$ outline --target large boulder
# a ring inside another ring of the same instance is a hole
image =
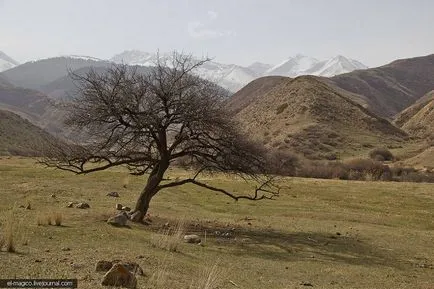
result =
[[[109,218],[107,221],[108,224],[119,227],[126,226],[129,218],[127,213],[125,212],[123,212],[121,213]]]
[[[133,273],[132,273],[123,265],[119,263],[115,263],[109,271],[105,274],[101,283],[104,286],[124,287],[126,288],[135,289],[137,285],[137,280]]]

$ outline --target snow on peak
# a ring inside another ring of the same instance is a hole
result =
[[[345,57],[341,55],[336,56],[326,60],[320,60],[300,54],[297,54],[295,57],[291,57],[270,69],[265,73],[268,75],[277,75],[293,77],[304,75],[313,75],[330,77],[339,74],[350,72],[357,69],[365,69],[368,67],[359,62]]]
[[[338,74],[349,72],[356,69],[363,69],[368,67],[357,61],[346,58],[340,55],[326,60],[320,60],[299,53],[293,57],[290,57],[277,65],[273,65],[256,62],[246,67],[232,64],[224,64],[213,61],[206,62],[195,71],[201,77],[217,83],[228,90],[235,92],[251,81],[262,76],[273,75],[277,75],[293,77],[307,74],[311,75],[332,76]],[[150,66],[154,66],[158,54],[145,52],[137,50],[128,50],[112,57],[110,60],[115,63],[121,63],[131,65]],[[163,53],[160,56],[170,59],[171,54]]]
[[[76,59],[80,59],[88,61],[105,61],[103,60],[95,57],[80,55],[64,55],[60,57],[62,57]]]
[[[5,52],[0,51],[0,72],[10,69],[18,65],[20,64],[4,53]]]

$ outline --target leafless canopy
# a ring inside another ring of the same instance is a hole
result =
[[[250,141],[240,133],[236,122],[232,120],[224,106],[224,101],[228,96],[227,91],[212,82],[200,78],[193,72],[210,59],[196,60],[186,55],[174,53],[171,57],[158,57],[154,67],[146,69],[122,65],[114,65],[102,74],[92,70],[85,75],[72,75],[78,87],[78,95],[72,102],[69,108],[66,124],[81,131],[85,131],[89,137],[83,145],[51,148],[47,158],[43,161],[46,165],[80,174],[103,170],[114,166],[125,165],[134,175],[150,174],[147,187],[152,187],[152,196],[164,188],[190,183],[223,193],[235,199],[243,198],[255,200],[272,197],[278,193],[269,178],[263,179],[253,195],[238,196],[228,191],[213,187],[199,181],[197,177],[202,172],[218,172],[234,174],[260,181],[264,175],[266,167],[264,150]],[[162,180],[167,167],[181,160],[193,167],[195,171],[191,178],[169,182]]]

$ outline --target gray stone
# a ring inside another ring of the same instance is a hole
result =
[[[75,202],[69,202],[66,207],[71,208],[73,207],[74,203]]]
[[[184,241],[187,243],[199,244],[201,241],[200,237],[197,235],[192,234],[190,235],[185,235],[184,237]]]
[[[113,197],[119,197],[119,193],[117,192],[110,192],[106,194],[108,195],[106,196]]]
[[[135,289],[137,285],[137,280],[133,273],[130,272],[124,265],[117,263],[112,266],[112,267],[104,276],[101,284],[104,286],[110,286],[123,287],[133,289]]]
[[[124,212],[121,213],[116,215],[117,216],[110,217],[107,221],[108,224],[115,226],[120,226],[118,227],[125,226],[126,226],[128,219],[129,219],[127,214]]]
[[[123,205],[119,203],[117,204],[116,205],[116,209],[118,210],[122,210],[123,206]]]
[[[127,206],[123,206],[122,209],[124,211],[131,211],[131,208]]]
[[[84,202],[81,202],[77,204],[76,207],[77,208],[81,209],[85,209],[90,208],[90,205],[88,203]]]

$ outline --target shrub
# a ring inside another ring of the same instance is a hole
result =
[[[287,152],[277,151],[272,151],[268,157],[268,167],[269,173],[288,176],[295,176],[298,168],[300,164],[299,159],[295,154]]]
[[[393,155],[388,149],[384,148],[375,148],[369,152],[369,157],[374,160],[382,162],[383,161],[390,161],[394,159],[394,157]]]

